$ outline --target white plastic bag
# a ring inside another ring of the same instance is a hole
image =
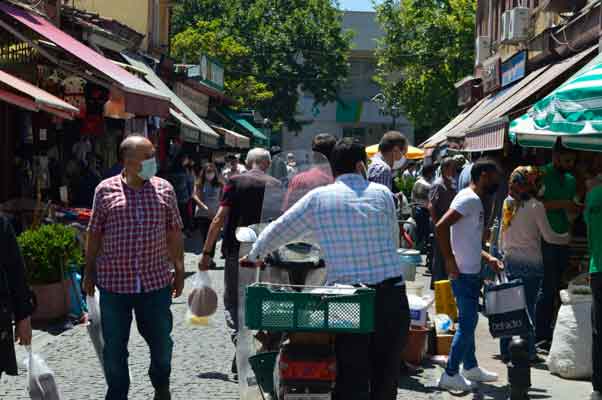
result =
[[[547,366],[551,372],[567,379],[589,379],[592,375],[592,334],[591,317],[592,295],[575,295],[564,289],[561,294],[562,305],[559,310],[552,344],[547,362]]]
[[[87,330],[99,361],[104,375],[104,361],[103,357],[104,341],[102,331],[101,315],[100,306],[99,291],[95,290],[94,296],[87,296],[86,300],[88,308],[88,321]]]
[[[28,357],[24,362],[28,371],[28,389],[31,400],[60,400],[61,398],[55,379],[53,371],[48,366],[41,356],[32,352],[31,346],[27,346]]]
[[[196,273],[192,280],[192,290],[188,297],[188,307],[186,317],[187,323],[191,326],[200,327],[209,326],[210,322],[209,317],[215,313],[217,309],[218,299],[217,294],[211,286],[211,281],[209,275],[206,271]]]
[[[427,311],[434,301],[434,298],[430,296],[425,296],[421,297],[411,294],[407,296],[410,310],[410,322],[412,326],[419,326],[423,327],[427,325],[426,324]]]

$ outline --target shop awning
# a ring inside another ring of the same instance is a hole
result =
[[[562,138],[563,146],[579,150],[602,151],[602,55],[598,55],[587,65],[547,96],[535,104],[528,113],[510,123],[510,139],[522,146],[552,148],[558,136]]]
[[[485,116],[465,133],[465,138],[463,150],[471,152],[488,151],[498,150],[503,148],[505,135],[508,131],[508,117],[512,111],[522,106],[531,104],[529,100],[538,94],[549,85],[571,70],[587,57],[592,55],[596,47],[594,47],[551,65],[543,67],[531,73],[524,79],[512,86],[512,90],[500,104],[488,110]]]
[[[34,14],[3,2],[0,5],[0,10],[17,21],[53,43],[57,46],[86,64],[103,74],[114,82],[117,89],[123,91],[126,100],[125,105],[126,111],[141,116],[148,115],[165,117],[169,116],[169,99],[162,95],[149,85],[127,71],[59,29],[46,19]]]
[[[244,149],[250,148],[250,138],[219,126],[212,126],[217,132],[223,135],[225,144],[230,147]]]
[[[71,119],[80,112],[78,109],[55,96],[29,83],[0,70],[0,82],[13,90],[8,90],[0,86],[0,99],[7,102],[30,111],[44,111],[53,114],[62,118]],[[19,92],[18,94],[13,91]]]
[[[516,83],[484,98],[471,108],[461,113],[445,127],[423,144],[424,147],[435,147],[448,138],[464,139],[462,151],[474,152],[498,150],[502,148],[504,143],[504,136],[508,130],[507,117],[515,110],[525,104],[529,104],[529,100],[542,91],[548,85],[572,69],[587,57],[591,55],[596,48],[591,48],[560,62],[537,69]]]
[[[225,107],[221,107],[220,110],[226,117],[234,122],[252,134],[255,140],[262,144],[268,144],[268,138],[260,131],[250,123],[243,117],[232,110]]]
[[[148,65],[131,54],[121,53],[122,57],[131,65],[145,72],[145,79],[157,90],[162,94],[170,99],[171,104],[178,110],[190,121],[193,123],[194,128],[200,132],[199,143],[211,147],[217,147],[219,136],[214,130],[187,105],[178,97]]]

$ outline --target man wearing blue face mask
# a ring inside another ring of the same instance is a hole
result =
[[[401,168],[405,162],[405,155],[408,149],[408,143],[406,137],[401,133],[397,131],[388,131],[382,138],[379,144],[379,153],[374,156],[368,169],[367,176],[368,180],[375,183],[383,184],[391,190],[393,189],[393,170]]]
[[[130,383],[128,369],[128,344],[133,311],[135,316],[138,329],[149,345],[151,356],[149,375],[155,390],[154,400],[170,400],[169,384],[173,343],[171,337],[172,324],[171,299],[181,295],[184,284],[184,260],[182,226],[175,193],[170,183],[155,176],[157,169],[154,147],[149,140],[141,136],[130,136],[123,141],[120,147],[120,153],[124,166],[122,173],[105,180],[98,185],[95,192],[93,210],[88,230],[84,287],[87,294],[93,297],[96,285],[100,292],[100,301],[102,332],[105,345],[103,350],[104,370],[108,387],[106,400],[127,400]]]

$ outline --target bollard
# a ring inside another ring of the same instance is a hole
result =
[[[510,395],[509,400],[529,400],[528,391],[531,386],[531,375],[528,344],[527,340],[516,337],[509,343],[510,361],[507,365],[508,381],[510,389]]]

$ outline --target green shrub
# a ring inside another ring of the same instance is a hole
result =
[[[31,284],[47,284],[59,282],[64,278],[63,276],[68,266],[73,264],[80,265],[83,263],[83,256],[81,248],[77,239],[77,234],[76,229],[59,224],[53,224],[49,225],[44,225],[37,229],[24,231],[17,239],[26,265],[28,282]]]

